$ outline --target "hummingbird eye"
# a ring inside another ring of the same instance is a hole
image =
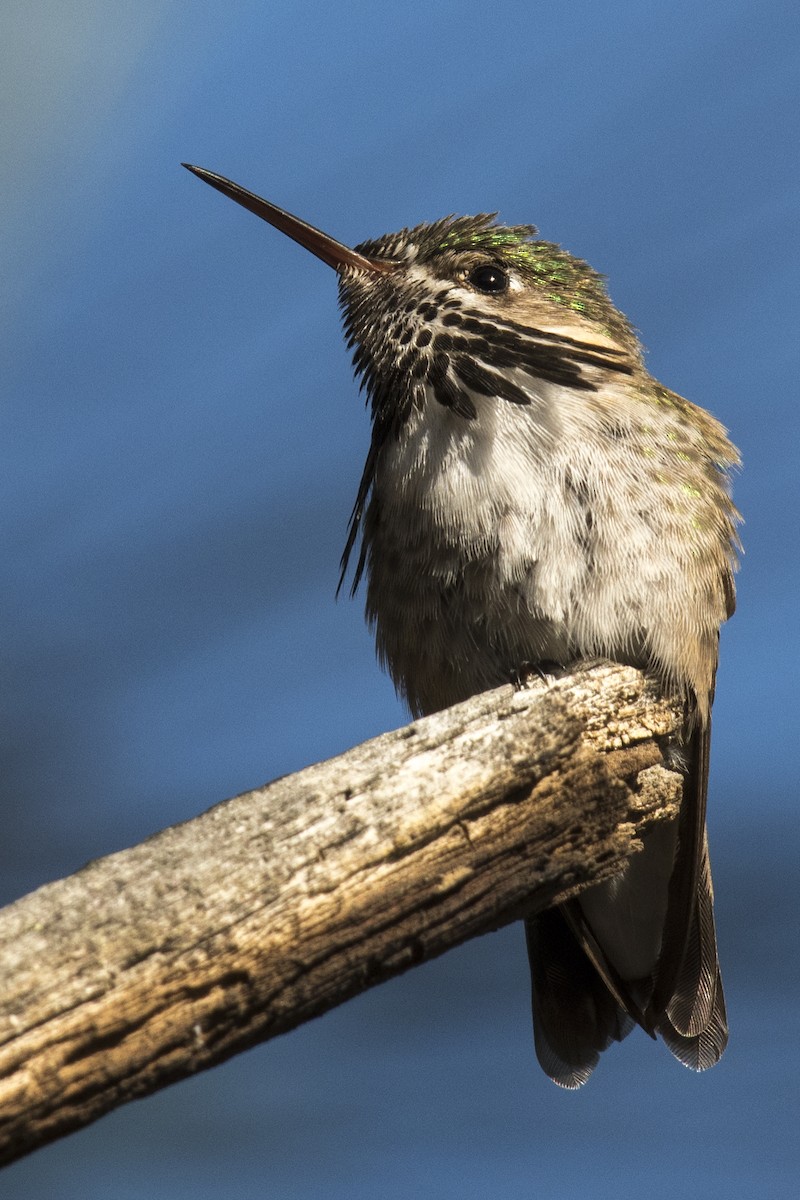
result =
[[[497,294],[506,290],[509,284],[508,274],[496,264],[488,263],[474,268],[467,277],[468,282],[479,291],[492,294]]]

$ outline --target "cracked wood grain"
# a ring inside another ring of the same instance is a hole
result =
[[[362,991],[469,938],[560,900],[617,870],[648,825],[677,811],[681,778],[664,768],[661,746],[681,718],[632,668],[604,665],[519,690],[505,687],[367,742],[338,757],[217,805],[203,815],[45,886],[0,912],[0,1163],[7,1163],[122,1104],[214,1064],[322,1013]]]

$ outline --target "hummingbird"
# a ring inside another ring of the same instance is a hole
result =
[[[648,373],[635,329],[610,300],[602,275],[558,245],[538,239],[535,226],[499,224],[495,214],[450,216],[349,247],[218,174],[183,163],[195,175],[302,245],[337,272],[345,337],[371,409],[371,440],[351,516],[341,566],[340,589],[355,552],[352,594],[366,578],[366,616],[375,633],[377,654],[414,716],[429,714],[534,670],[547,674],[604,658],[646,671],[684,710],[681,734],[670,748],[670,761],[684,776],[679,816],[654,828],[618,875],[526,920],[536,1055],[546,1075],[564,1088],[577,1089],[589,1078],[605,1048],[639,1026],[689,1068],[701,1071],[717,1063],[728,1041],[727,1019],[718,959],[706,827],[710,732],[720,625],[734,612],[738,514],[730,497],[730,476],[740,459],[725,430],[711,414],[663,386]]]

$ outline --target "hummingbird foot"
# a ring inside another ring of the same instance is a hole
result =
[[[544,660],[536,662],[522,662],[510,672],[509,680],[516,689],[521,690],[540,680],[551,684],[565,668],[563,664],[550,660]]]

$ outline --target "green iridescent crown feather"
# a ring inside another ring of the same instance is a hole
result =
[[[465,253],[484,253],[512,269],[542,290],[546,299],[596,322],[610,335],[632,349],[639,346],[633,327],[614,306],[607,293],[604,277],[583,260],[576,258],[557,244],[536,239],[537,229],[534,225],[503,225],[496,222],[496,212],[471,216],[449,216],[430,224],[423,224],[374,241],[364,242],[356,248],[367,255],[405,258],[412,249],[416,261],[433,265],[440,256],[444,260]]]

